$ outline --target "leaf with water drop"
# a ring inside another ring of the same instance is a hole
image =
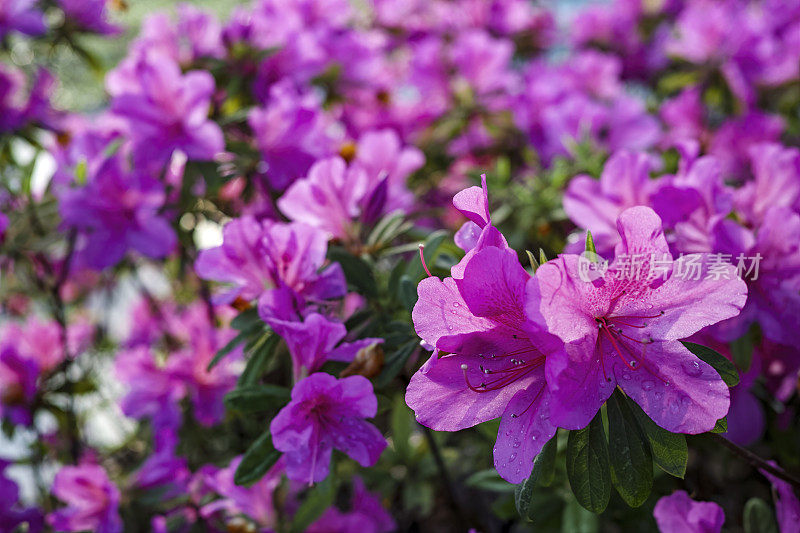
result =
[[[522,517],[532,519],[531,516],[533,492],[537,485],[547,486],[552,483],[555,471],[555,461],[557,449],[557,436],[555,436],[545,444],[540,453],[536,456],[531,474],[527,480],[517,485],[515,492],[515,502],[518,512]]]
[[[732,362],[722,355],[709,347],[690,342],[681,342],[691,352],[705,362],[710,365],[717,371],[728,387],[735,387],[739,382],[739,374]]]

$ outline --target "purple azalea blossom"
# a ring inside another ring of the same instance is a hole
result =
[[[289,219],[307,224],[325,231],[329,238],[335,238],[348,241],[358,236],[353,234],[355,228],[353,221],[361,214],[361,202],[370,187],[369,181],[379,176],[370,176],[361,168],[355,165],[348,168],[344,160],[338,157],[319,160],[311,167],[306,178],[295,181],[278,201],[278,207]]]
[[[92,464],[84,464],[77,466],[64,466],[56,475],[51,490],[58,499],[66,503],[67,507],[54,511],[47,516],[47,523],[56,530],[75,532],[90,530],[99,533],[119,533],[123,531],[123,525],[118,510],[120,495],[119,491],[109,478],[105,470],[100,466]]]
[[[2,39],[9,33],[14,31],[32,36],[42,35],[46,30],[43,14],[36,8],[37,0],[2,0],[0,3],[0,39]]]
[[[115,359],[115,371],[117,378],[128,388],[120,403],[123,414],[137,419],[150,418],[155,428],[177,427],[180,423],[179,399],[185,395],[185,389],[181,383],[177,383],[164,367],[158,364],[154,355],[149,347],[144,346],[121,352]]]
[[[368,491],[359,477],[353,477],[353,492],[351,508],[348,512],[343,512],[334,506],[330,508],[306,530],[306,533],[387,533],[397,530],[397,525],[381,503],[379,498]]]
[[[277,334],[281,336],[286,343],[292,358],[295,381],[319,370],[326,361],[334,361],[349,362],[354,359],[358,351],[371,345],[383,343],[383,339],[373,338],[360,339],[354,342],[339,343],[346,336],[347,332],[345,325],[340,322],[333,321],[317,313],[312,313],[304,318],[302,322],[293,320],[294,316],[288,316],[289,320],[282,319],[275,315],[268,317],[267,322]]]
[[[37,533],[43,529],[44,522],[42,514],[38,509],[30,508],[24,508],[20,505],[19,498],[19,491],[16,483],[5,475],[5,470],[9,463],[0,458],[0,530],[5,531],[15,531],[17,527],[27,523],[27,531],[33,533]]]
[[[272,314],[286,317],[284,305],[298,314],[310,304],[320,305],[331,299],[343,297],[346,292],[346,284],[340,265],[336,262],[323,270],[327,248],[327,239],[324,232],[303,224],[295,223],[287,224],[268,221],[257,221],[251,217],[245,216],[228,223],[223,230],[223,242],[221,246],[200,252],[195,265],[196,272],[201,278],[231,284],[233,288],[217,298],[219,303],[228,303],[239,297],[247,301],[260,297],[259,310],[264,318]]]
[[[725,518],[722,508],[714,502],[700,502],[692,500],[685,491],[675,491],[672,495],[663,497],[658,500],[653,513],[659,529],[660,533],[719,533],[722,528]]]
[[[626,209],[632,206],[649,204],[649,198],[656,186],[656,182],[650,179],[649,173],[653,167],[652,158],[646,154],[623,151],[612,155],[606,163],[599,181],[587,175],[576,176],[570,182],[563,199],[564,210],[571,220],[580,228],[591,231],[597,252],[600,256],[607,257],[612,253],[619,239],[616,223],[618,216]]]
[[[24,357],[14,345],[5,342],[0,347],[0,405],[0,418],[7,418],[14,424],[30,425],[32,421],[31,414],[28,407],[36,394],[36,383],[41,370],[35,360]]]
[[[453,203],[481,233],[462,261],[451,270],[453,277],[442,280],[430,276],[418,285],[419,298],[412,313],[415,329],[424,342],[436,349],[430,360],[412,378],[406,392],[406,403],[415,411],[418,422],[438,431],[455,431],[500,417],[501,423],[494,451],[495,465],[501,476],[513,483],[522,482],[530,473],[534,458],[557,429],[549,420],[550,397],[544,379],[545,357],[562,349],[561,342],[534,323],[527,321],[524,314],[526,284],[530,276],[519,263],[516,253],[508,248],[501,234],[490,223],[484,177],[483,187],[471,187],[457,194]],[[465,407],[454,411],[450,406],[458,404]]]
[[[357,143],[354,163],[364,169],[368,175],[374,179],[385,174],[386,186],[386,196],[382,212],[392,212],[399,209],[408,212],[414,205],[414,195],[406,188],[406,180],[414,172],[421,168],[425,162],[425,157],[419,149],[411,146],[404,146],[399,136],[391,128],[374,131],[369,131],[360,136]],[[373,184],[365,196],[368,199],[373,197],[381,184]]]
[[[151,166],[165,164],[174,150],[180,150],[191,160],[209,160],[223,151],[225,146],[222,131],[208,116],[212,96],[215,90],[214,78],[207,72],[194,70],[182,75],[178,64],[161,54],[153,53],[142,53],[134,63],[107,78],[107,88],[112,97],[111,106],[112,112],[128,120],[135,161]]]
[[[776,515],[779,529],[781,533],[800,533],[800,501],[796,495],[792,486],[784,480],[778,478],[763,469],[759,471],[769,480],[772,485],[772,491],[776,509]],[[774,462],[770,462],[773,466],[777,466]]]
[[[40,68],[34,75],[29,77],[22,71],[10,65],[0,63],[0,133],[15,131],[33,122],[49,127],[54,125],[58,116],[50,104],[50,98],[55,86],[55,78],[47,70]]]
[[[315,373],[294,384],[291,401],[271,420],[270,428],[275,448],[285,453],[287,475],[290,479],[312,483],[322,481],[327,477],[333,448],[339,449],[365,467],[374,465],[386,446],[386,441],[378,429],[363,419],[374,417],[377,411],[377,401],[370,382],[362,376],[354,376],[338,379],[326,373]]]
[[[127,170],[120,156],[111,156],[88,178],[86,184],[63,190],[60,195],[60,212],[65,226],[79,229],[82,238],[79,244],[79,257],[87,267],[98,269],[103,269],[118,263],[129,249],[133,249],[149,257],[160,258],[170,253],[176,242],[176,235],[167,220],[157,214],[165,200],[164,186],[157,180],[137,170]]]
[[[299,92],[288,79],[272,86],[265,107],[252,109],[248,117],[248,122],[254,134],[256,143],[267,165],[266,175],[271,187],[277,190],[283,190],[293,181],[305,175],[316,160],[334,152],[333,140],[326,131],[328,120],[322,109],[320,100],[317,94]]]
[[[543,323],[566,343],[566,351],[552,355],[546,361],[547,384],[551,394],[550,415],[556,425],[570,429],[585,428],[617,385],[640,406],[656,423],[669,431],[694,434],[708,431],[729,411],[729,389],[714,369],[691,353],[679,341],[710,325],[737,315],[746,302],[747,288],[731,264],[720,265],[723,277],[707,279],[709,259],[702,254],[684,256],[673,261],[664,236],[660,218],[648,207],[634,207],[623,212],[617,221],[622,241],[616,246],[616,257],[606,272],[585,273],[586,258],[575,255],[563,255],[541,266],[528,284],[526,312],[529,319]]]
[[[208,518],[221,513],[228,519],[243,514],[252,520],[262,528],[271,528],[276,525],[278,514],[276,510],[273,495],[280,484],[284,470],[283,461],[279,460],[262,478],[252,485],[247,487],[234,484],[234,474],[241,461],[241,457],[233,458],[228,467],[204,476],[206,487],[221,497],[205,505],[200,510],[201,516]]]
[[[58,2],[68,20],[82,30],[108,35],[116,34],[121,32],[121,28],[108,22],[107,17],[106,8],[107,0],[58,0]]]
[[[178,440],[175,430],[171,429],[159,429],[155,434],[155,447],[154,451],[134,474],[134,484],[138,487],[144,489],[160,488],[165,492],[160,493],[162,498],[170,498],[186,492],[186,485],[191,474],[188,468],[186,459],[174,455]]]
[[[438,431],[455,431],[500,417],[501,423],[494,451],[495,466],[502,477],[513,483],[519,483],[530,475],[534,458],[557,429],[549,420],[550,398],[544,379],[545,358],[562,349],[560,341],[526,320],[524,314],[526,284],[530,276],[522,267],[512,250],[488,246],[470,257],[463,271],[463,279],[446,278],[443,282],[433,276],[423,280],[418,287],[419,298],[412,315],[417,333],[426,342],[447,355],[434,354],[426,366],[414,375],[406,391],[406,403],[415,411],[418,422]],[[455,411],[453,405],[464,406]]]

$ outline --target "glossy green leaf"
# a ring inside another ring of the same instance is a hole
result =
[[[557,449],[557,435],[545,444],[541,451],[534,460],[533,468],[531,474],[527,480],[517,485],[515,491],[515,502],[517,510],[522,517],[529,518],[531,510],[531,501],[533,496],[533,492],[537,485],[543,486],[547,486],[552,483],[555,471],[555,461]]]
[[[682,479],[684,478],[688,459],[688,448],[684,434],[672,433],[660,427],[647,416],[637,404],[628,398],[627,401],[639,425],[649,442],[653,459],[659,468],[671,475]]]
[[[584,508],[595,513],[602,513],[609,503],[612,485],[608,453],[608,446],[606,440],[601,413],[599,410],[597,414],[587,427],[569,432],[567,447],[566,464],[567,474],[570,486],[577,500]]]
[[[239,378],[238,383],[239,387],[257,384],[263,374],[269,360],[272,356],[275,348],[280,339],[278,336],[270,333],[264,333],[252,347],[246,350],[251,354],[243,371]]]
[[[718,420],[715,426],[711,431],[711,433],[726,433],[728,430],[727,419],[728,418],[724,417]]]
[[[651,493],[653,482],[653,462],[649,444],[624,396],[617,390],[609,399],[607,403],[607,412],[609,427],[609,454],[612,482],[617,491],[625,502],[632,507],[637,507],[643,504]]]
[[[291,392],[288,388],[274,385],[248,385],[250,386],[239,387],[227,394],[223,400],[227,408],[246,413],[259,412],[283,406],[289,401]]]
[[[362,258],[352,255],[343,248],[335,246],[331,246],[328,250],[328,256],[331,261],[338,262],[341,266],[347,282],[357,289],[360,294],[369,297],[375,297],[377,294],[377,288],[375,278],[371,268]]]
[[[282,454],[274,448],[269,431],[268,429],[255,441],[245,453],[241,461],[234,474],[234,483],[237,485],[248,485],[258,480],[277,462]]]

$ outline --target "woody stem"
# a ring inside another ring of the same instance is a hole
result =
[[[726,447],[734,453],[738,455],[749,463],[754,467],[768,472],[776,477],[781,479],[792,485],[796,488],[800,488],[800,479],[787,472],[781,468],[771,464],[762,458],[750,451],[737,445],[719,434],[713,433],[707,434],[714,440]]]

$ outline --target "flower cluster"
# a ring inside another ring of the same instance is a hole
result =
[[[609,530],[713,531],[773,519],[782,532],[796,530],[800,353],[800,9],[790,0],[617,0],[570,7],[526,0],[261,0],[205,11],[187,3],[140,17],[141,8],[110,0],[0,0],[0,480],[0,531],[273,531],[346,532],[516,530],[529,520],[538,531]],[[85,112],[70,108],[73,95],[90,88],[105,94]],[[715,442],[748,459],[746,464],[716,451]],[[71,73],[78,62],[104,81]],[[772,488],[774,503],[754,497]]]

